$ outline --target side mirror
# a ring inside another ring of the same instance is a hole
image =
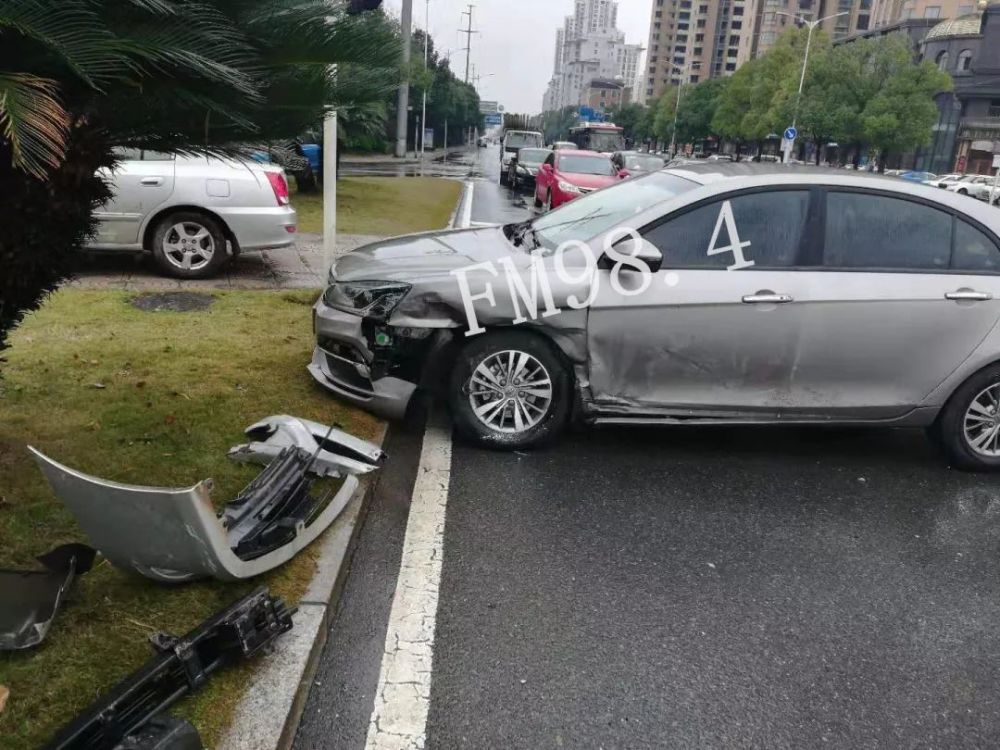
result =
[[[621,255],[633,257],[643,261],[654,274],[661,269],[663,260],[662,252],[654,245],[643,238],[639,237],[639,248],[636,247],[636,241],[633,237],[628,236],[618,242],[613,246],[615,251]],[[597,267],[607,270],[615,266],[618,260],[605,253],[600,259]],[[624,264],[621,269],[629,271],[636,272],[635,268]]]
[[[546,163],[541,166],[541,171],[546,173],[550,173],[553,169],[551,164]]]
[[[631,176],[629,171],[625,169],[620,169],[618,173],[618,177],[623,180],[628,178]]]

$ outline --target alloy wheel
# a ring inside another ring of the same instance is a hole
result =
[[[978,454],[992,458],[1000,457],[1000,383],[995,383],[982,391],[971,401],[964,416],[963,425],[965,438],[970,448]]]
[[[506,350],[491,354],[476,366],[466,385],[470,406],[477,419],[491,430],[504,433],[522,433],[535,427],[549,412],[553,398],[553,387],[550,374],[538,359],[524,351]]]
[[[215,242],[208,228],[196,222],[186,221],[175,224],[168,229],[164,236],[162,245],[164,256],[172,265],[184,270],[200,271],[210,264],[216,251]]]

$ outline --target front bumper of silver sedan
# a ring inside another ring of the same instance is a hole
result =
[[[365,330],[366,321],[359,316],[328,307],[321,298],[314,307],[314,328],[317,342],[308,371],[317,382],[343,400],[387,419],[402,419],[417,388],[416,378],[411,380],[385,373],[378,364],[379,358],[369,343]]]

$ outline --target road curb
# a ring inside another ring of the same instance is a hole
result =
[[[330,622],[346,578],[347,567],[379,476],[375,473],[364,478],[339,519],[338,527],[330,528],[317,543],[322,548],[316,563],[317,570],[298,605],[293,629],[276,642],[274,649],[263,658],[251,676],[245,692],[235,710],[231,724],[217,745],[217,750],[286,750],[292,746],[310,688],[327,638]],[[374,443],[384,445],[388,429],[386,423]]]
[[[465,202],[470,193],[471,185],[468,180],[464,180],[462,189],[457,202],[449,218],[447,226],[448,229],[454,229],[458,220]]]

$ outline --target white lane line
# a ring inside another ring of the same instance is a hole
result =
[[[466,195],[463,204],[461,218],[459,224],[459,228],[469,228],[471,224],[471,219],[473,204],[474,188],[474,184],[471,180],[465,182],[466,188]]]
[[[451,447],[450,428],[440,414],[434,412],[428,417],[405,535],[399,575],[390,614],[380,673],[366,741],[366,750],[421,750],[425,747],[426,723],[429,710],[434,639],[443,547],[443,539],[451,466]]]

